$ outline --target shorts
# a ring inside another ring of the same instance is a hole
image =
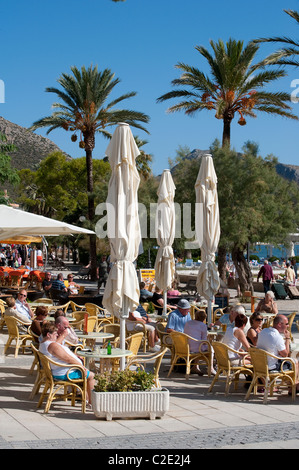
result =
[[[280,372],[281,370],[281,366],[283,362],[283,360],[279,360],[275,365],[275,367],[268,371],[271,373],[272,372]],[[290,360],[284,362],[283,367],[283,371],[289,371],[293,369],[292,365]]]
[[[71,379],[73,380],[78,379],[82,379],[82,375],[81,371],[77,370],[73,370],[69,375],[66,374],[61,376],[57,376],[53,375],[53,378],[56,380],[66,380]],[[87,370],[87,374],[86,377],[89,378],[90,372],[91,371]]]

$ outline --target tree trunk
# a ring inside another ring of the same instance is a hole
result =
[[[86,156],[87,180],[88,202],[88,219],[90,222],[94,222],[95,213],[95,209],[93,187],[93,170],[92,153],[92,149],[94,145],[94,136],[84,136]],[[91,280],[96,282],[97,276],[97,268],[96,245],[96,235],[89,235],[90,256]]]
[[[234,246],[232,253],[232,259],[236,268],[239,277],[240,289],[243,295],[245,291],[250,291],[253,295],[254,291],[252,281],[253,281],[250,267],[243,253],[244,250],[237,246]]]
[[[223,147],[227,145],[229,148],[230,144],[230,139],[231,123],[233,116],[231,116],[231,113],[227,113],[227,114],[223,116],[223,128],[222,147]]]
[[[222,246],[219,246],[218,249],[218,269],[219,275],[222,280],[226,282],[226,247]]]

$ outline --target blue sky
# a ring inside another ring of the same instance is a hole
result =
[[[215,138],[222,139],[222,122],[215,119],[213,112],[204,111],[191,118],[181,113],[167,114],[166,110],[174,101],[157,104],[155,99],[172,89],[170,81],[179,76],[179,71],[173,67],[179,60],[207,71],[205,62],[195,49],[196,44],[209,48],[209,39],[216,41],[220,38],[226,41],[230,37],[247,42],[253,38],[277,35],[299,39],[299,25],[282,10],[289,9],[299,10],[299,0],[252,0],[248,3],[237,0],[216,0],[209,2],[198,0],[128,0],[123,3],[114,3],[110,0],[28,0],[17,0],[10,2],[2,0],[1,13],[0,39],[1,43],[0,78],[5,83],[5,102],[0,104],[0,115],[21,126],[28,127],[36,120],[51,113],[51,105],[56,99],[56,95],[44,92],[47,86],[56,86],[56,79],[64,72],[68,73],[72,65],[80,66],[98,65],[99,69],[109,68],[122,80],[115,90],[115,97],[130,91],[137,91],[137,96],[123,102],[123,106],[144,112],[150,116],[149,135],[141,131],[132,129],[134,134],[149,141],[144,150],[153,155],[153,172],[158,174],[168,167],[168,157],[173,158],[179,146],[187,146],[191,149],[207,149]],[[258,142],[261,156],[275,154],[281,163],[298,165],[299,123],[279,117],[271,117],[260,113],[256,119],[248,119],[246,127],[239,126],[235,120],[232,125],[231,136],[232,146],[239,151],[247,140]],[[73,158],[85,155],[76,143],[70,141],[71,132],[53,131],[48,137]],[[288,69],[288,77],[277,82],[273,89],[292,93],[291,82],[299,78],[299,69]],[[106,139],[98,137],[93,157],[103,158],[108,144]],[[260,59],[275,49],[276,45],[262,45],[260,51]],[[294,113],[299,116],[299,103],[293,105]],[[39,130],[39,134],[46,136],[46,130]]]

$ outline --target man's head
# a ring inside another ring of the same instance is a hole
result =
[[[266,258],[264,261],[264,265],[267,265],[268,264],[268,260]]]
[[[63,273],[59,273],[57,276],[58,281],[59,280],[62,280],[63,282]]]
[[[62,334],[69,326],[69,322],[67,318],[63,316],[58,316],[55,321],[55,325],[57,328],[58,335]]]
[[[72,282],[74,278],[73,274],[68,274],[67,279],[69,282]]]
[[[273,324],[273,328],[276,328],[281,334],[285,333],[288,327],[289,323],[288,324],[288,319],[285,315],[279,314],[274,318]]]
[[[50,280],[51,280],[51,273],[50,272],[46,272],[45,275],[45,279]]]
[[[24,289],[20,289],[20,290],[17,295],[18,295],[18,300],[22,302],[26,301],[27,295],[27,291]]]
[[[239,305],[232,306],[230,310],[230,315],[231,321],[234,321],[236,317],[238,314],[242,314],[245,315],[245,309],[242,305],[238,304]]]
[[[191,307],[189,301],[185,299],[181,299],[178,303],[177,305],[178,309],[182,315],[186,316],[189,312]]]
[[[145,287],[145,281],[144,283],[143,281],[139,283],[139,285],[140,289],[144,289]]]

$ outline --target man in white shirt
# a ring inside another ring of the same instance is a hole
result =
[[[258,335],[257,348],[263,349],[271,354],[283,358],[278,361],[274,358],[268,357],[268,363],[269,371],[276,371],[281,369],[281,364],[283,359],[288,357],[290,352],[290,333],[288,330],[288,319],[285,315],[279,314],[274,318],[273,327],[263,329]],[[291,360],[295,362],[296,368],[296,383],[298,376],[298,361],[293,359]],[[284,368],[289,369],[291,364],[288,361],[284,363]]]
[[[34,314],[31,309],[26,299],[27,299],[27,292],[25,289],[21,289],[18,293],[17,295],[17,299],[15,305],[18,312],[24,316],[25,316],[31,321],[34,316]]]

